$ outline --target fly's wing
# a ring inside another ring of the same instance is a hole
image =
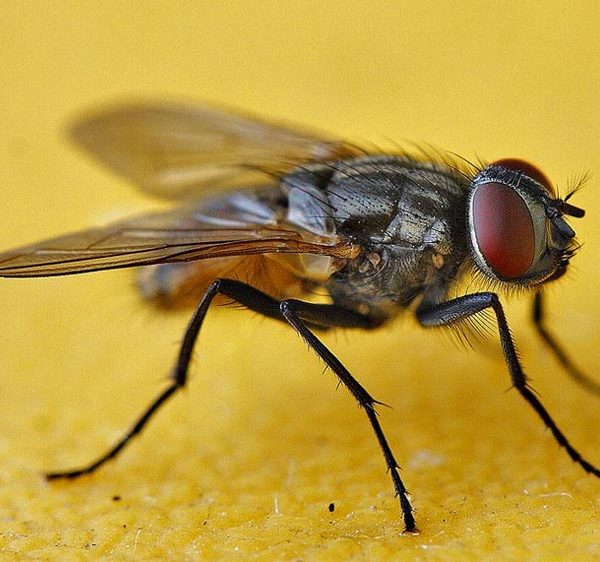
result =
[[[298,163],[331,160],[350,156],[356,153],[355,149],[341,142],[315,133],[292,129],[236,114],[209,108],[163,104],[135,104],[116,107],[83,117],[71,130],[72,137],[78,144],[103,163],[151,194],[169,198],[183,198],[227,187],[264,183],[266,178],[280,175]]]
[[[179,263],[212,258],[264,254],[312,254],[344,259],[356,256],[356,248],[336,235],[319,236],[294,228],[261,205],[237,205],[234,194],[223,198],[226,202],[232,199],[232,204],[196,207],[183,207],[167,212],[146,215],[122,221],[103,227],[80,231],[5,252],[0,254],[0,277],[35,277],[65,275],[111,269],[165,263]]]

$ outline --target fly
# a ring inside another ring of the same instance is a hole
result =
[[[566,217],[581,218],[584,211],[558,196],[551,182],[536,166],[519,159],[506,159],[476,166],[450,156],[406,153],[369,153],[336,139],[209,108],[143,104],[111,108],[82,118],[71,131],[75,141],[102,162],[151,194],[181,201],[173,210],[142,216],[32,244],[0,254],[0,277],[43,277],[139,266],[138,286],[144,298],[164,307],[195,303],[195,311],[186,330],[169,383],[122,438],[110,450],[86,466],[73,470],[47,473],[48,479],[73,478],[92,472],[117,455],[167,401],[186,384],[192,352],[212,301],[222,295],[253,311],[288,324],[304,339],[357,401],[364,412],[382,450],[408,533],[417,531],[412,507],[394,455],[375,412],[378,403],[319,338],[317,332],[337,327],[373,330],[409,310],[423,327],[476,328],[481,314],[493,313],[511,383],[534,410],[567,454],[586,471],[600,477],[600,470],[585,460],[567,439],[527,383],[497,290],[526,290],[533,294],[533,324],[570,376],[597,392],[599,386],[580,372],[544,325],[543,285],[562,276],[579,246]],[[330,296],[327,305],[300,299],[317,290]],[[455,295],[464,279],[470,279],[469,288],[479,283],[480,291]]]

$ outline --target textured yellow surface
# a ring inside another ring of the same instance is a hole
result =
[[[375,396],[394,408],[381,408],[381,420],[403,468],[402,474],[412,493],[421,535],[405,536],[383,461],[362,413],[289,329],[235,309],[213,311],[206,324],[189,388],[171,402],[120,458],[89,478],[48,485],[41,472],[83,464],[110,445],[163,386],[188,314],[161,314],[140,306],[127,271],[51,280],[0,280],[0,558],[154,560],[591,560],[600,557],[600,482],[571,463],[510,385],[495,340],[470,351],[457,348],[441,333],[420,331],[409,318],[375,334],[336,333],[325,339]],[[59,133],[66,120],[84,108],[123,97],[207,99],[327,129],[356,140],[429,141],[469,157],[525,156],[537,162],[562,185],[588,169],[593,178],[575,201],[589,212],[576,226],[584,246],[568,277],[550,291],[551,324],[581,364],[600,379],[598,256],[600,245],[600,55],[597,2],[474,3],[372,2],[39,2],[4,4],[0,64],[0,236],[2,248],[98,222],[152,205],[121,181],[95,167],[68,146]],[[593,461],[600,463],[599,401],[569,382],[528,327],[526,305],[515,299],[507,311],[525,363],[544,402],[576,446]]]

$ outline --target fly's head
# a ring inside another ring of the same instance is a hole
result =
[[[567,200],[558,198],[550,181],[537,167],[525,161],[517,159],[505,159],[496,161],[480,170],[473,180],[469,196],[468,223],[472,253],[476,266],[487,278],[505,285],[526,287],[559,278],[565,273],[570,259],[579,247],[575,239],[575,232],[565,220],[565,216],[580,218],[584,216],[584,210],[570,205]]]

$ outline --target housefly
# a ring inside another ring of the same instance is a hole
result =
[[[150,194],[180,201],[171,210],[137,217],[39,242],[0,254],[0,277],[44,277],[140,266],[138,284],[143,297],[164,307],[195,302],[195,311],[187,327],[169,383],[118,443],[95,461],[77,470],[48,473],[48,479],[71,478],[92,472],[117,455],[167,401],[186,384],[192,351],[214,297],[225,297],[253,311],[288,324],[304,339],[358,402],[375,433],[400,504],[406,532],[417,531],[412,507],[395,458],[375,412],[378,403],[319,338],[318,331],[337,327],[373,330],[409,310],[422,326],[478,330],[486,313],[495,318],[504,358],[513,385],[551,431],[555,439],[584,470],[600,477],[600,470],[586,461],[565,437],[527,382],[497,290],[528,289],[533,296],[533,325],[569,374],[595,391],[599,388],[580,372],[544,325],[543,286],[563,276],[579,245],[566,217],[581,218],[585,211],[569,203],[570,195],[560,199],[551,181],[534,165],[516,158],[475,165],[434,151],[374,153],[314,132],[292,129],[221,110],[170,105],[136,104],[110,108],[84,117],[72,128],[72,136],[81,147]],[[313,302],[309,297],[317,292],[328,294],[329,302]],[[461,292],[460,285],[465,278],[478,292]]]

